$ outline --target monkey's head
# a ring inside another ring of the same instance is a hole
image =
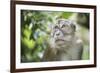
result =
[[[73,34],[74,33],[76,29],[75,24],[73,21],[66,19],[59,19],[57,25],[58,23],[59,28],[66,34]]]
[[[62,48],[66,47],[66,46],[70,45],[71,41],[72,41],[75,34],[75,26],[73,22],[69,20],[64,19],[60,19],[59,21],[58,19],[57,25],[54,26],[51,33],[52,34],[51,37],[52,41],[50,42],[52,47],[61,49]]]

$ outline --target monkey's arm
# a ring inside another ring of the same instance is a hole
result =
[[[44,52],[42,61],[54,61],[55,60],[56,50],[53,48],[49,48],[51,47],[47,48]]]

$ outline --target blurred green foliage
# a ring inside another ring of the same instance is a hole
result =
[[[67,19],[74,13],[70,12],[63,12],[62,16],[63,18]]]
[[[54,11],[56,12],[52,11],[43,11],[27,10],[21,10],[21,62],[40,62],[43,54],[44,50],[48,47],[46,42],[47,42],[49,38],[48,38],[50,34],[51,28],[50,30],[51,26],[52,25],[54,25],[55,24],[57,19],[60,18],[66,18],[66,19],[70,17],[73,13],[69,12],[58,12]]]
[[[50,29],[51,25],[55,23],[57,18],[59,18],[62,14],[63,16],[63,12],[55,12],[43,11],[39,11],[25,10],[21,10],[21,62],[37,62],[41,61],[41,60],[43,53],[44,49],[45,49],[49,46],[45,45],[48,43],[46,43],[48,39],[48,37],[50,34]]]

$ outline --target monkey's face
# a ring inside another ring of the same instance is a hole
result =
[[[71,20],[61,19],[59,21],[58,19],[58,24],[59,28],[63,31],[64,34],[71,34],[75,32],[75,25],[74,24]]]
[[[65,44],[64,35],[62,30],[57,26],[56,25],[53,29],[52,34],[52,39],[51,43],[54,43],[50,46],[53,46],[55,48],[59,48],[64,47],[63,44]]]
[[[64,20],[59,20],[57,25],[55,26],[54,27],[52,32],[52,36],[53,40],[52,39],[51,44],[53,41],[53,44],[52,45],[57,48],[63,48],[69,45],[71,44],[69,43],[73,40],[75,29],[75,25],[70,22],[72,21]]]

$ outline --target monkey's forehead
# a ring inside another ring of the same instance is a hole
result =
[[[60,24],[72,24],[74,22],[72,20],[66,19],[59,19],[57,23]]]

